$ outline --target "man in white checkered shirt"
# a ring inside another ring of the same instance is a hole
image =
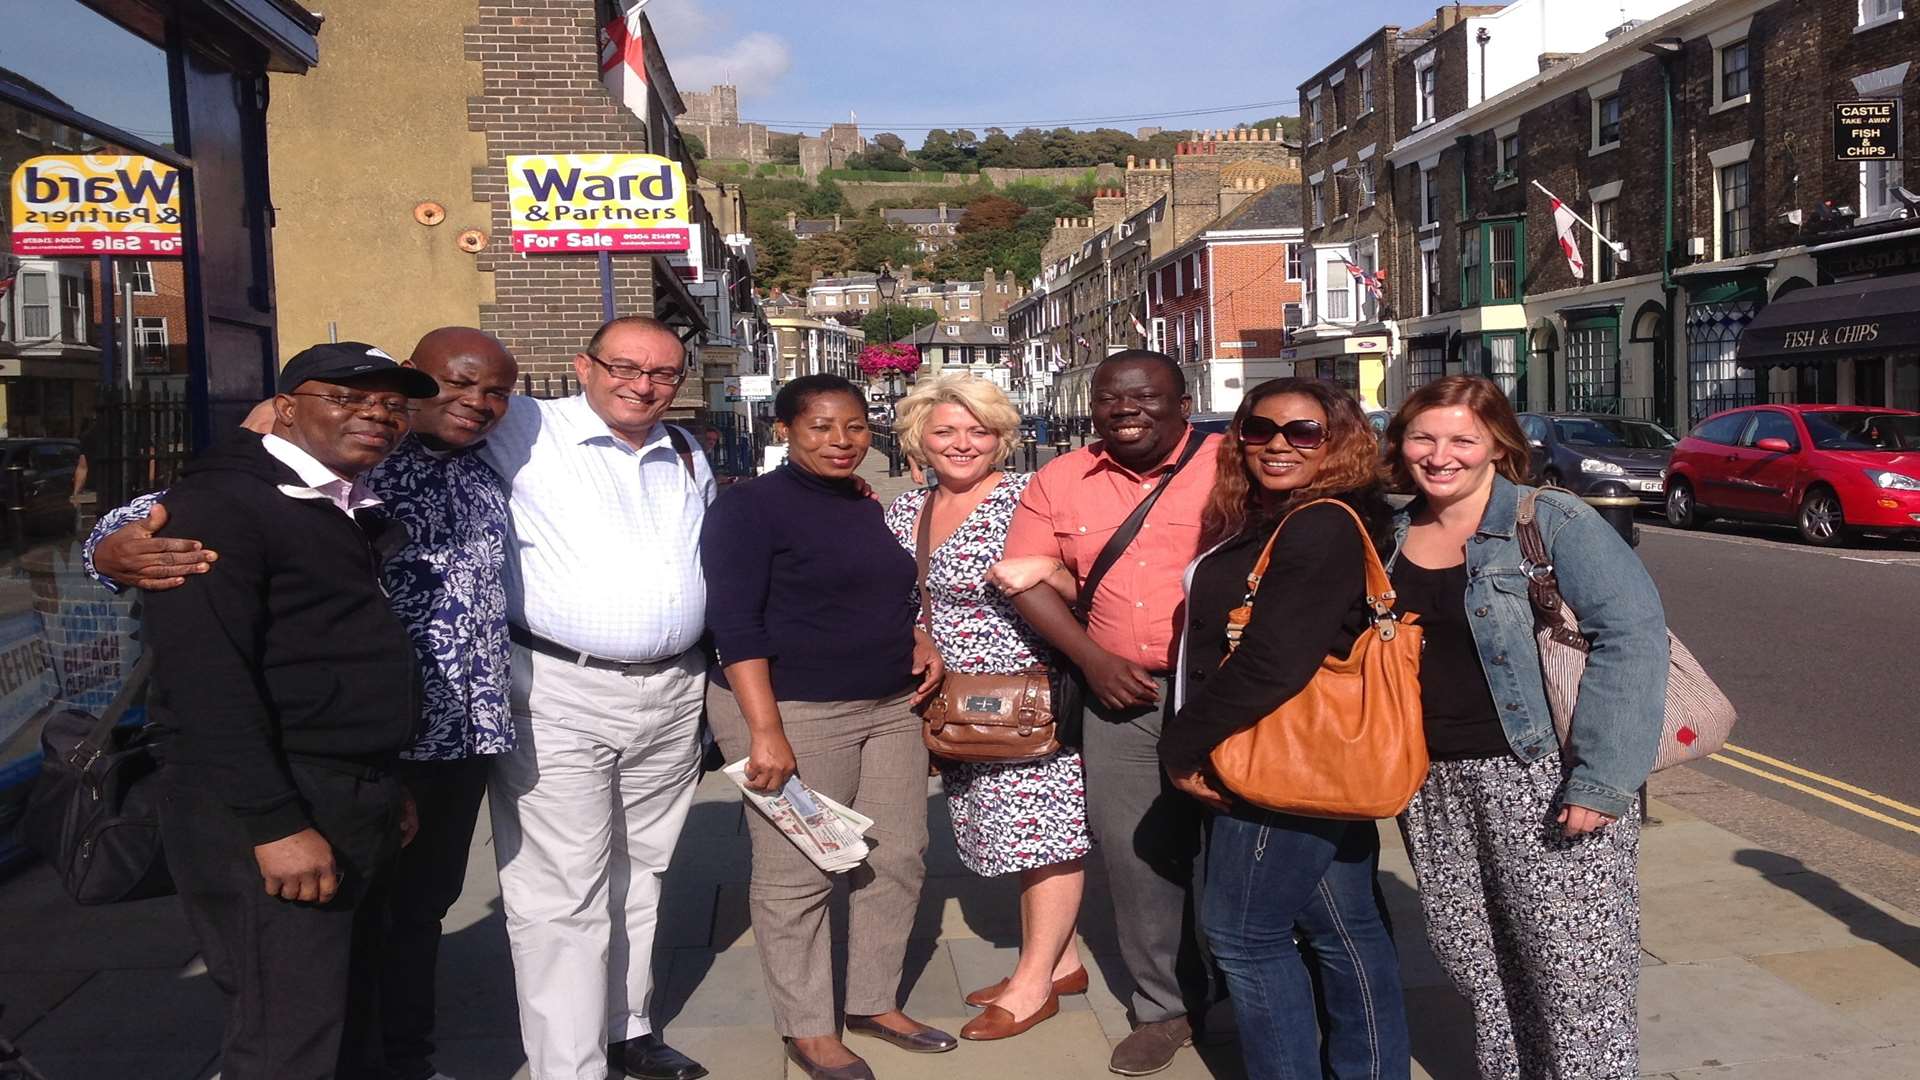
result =
[[[490,804],[526,1054],[535,1080],[600,1080],[610,1072],[652,1080],[694,1080],[707,1070],[664,1044],[650,1022],[651,964],[661,881],[690,806],[699,771],[705,663],[701,650],[706,590],[696,543],[716,481],[686,433],[660,421],[686,375],[684,346],[669,326],[648,317],[625,317],[604,325],[575,361],[581,396],[541,401],[519,397],[480,453],[509,484],[512,556],[507,562],[508,612],[514,642],[512,712],[519,745],[494,766]]]

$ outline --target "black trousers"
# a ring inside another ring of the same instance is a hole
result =
[[[345,877],[335,898],[324,905],[287,901],[266,895],[251,841],[238,819],[216,795],[170,769],[160,822],[168,863],[211,978],[228,1000],[221,1068],[223,1080],[319,1080],[376,1078],[379,1047],[377,960],[382,880],[397,849],[402,789],[391,773],[304,760],[291,763],[289,771],[316,827],[329,842]]]
[[[416,839],[396,857],[384,895],[380,1003],[386,1071],[391,1080],[425,1080],[433,1075],[437,959],[443,919],[462,892],[478,810],[485,791],[490,758],[476,757],[449,761],[399,761],[396,773],[415,801],[420,825]]]

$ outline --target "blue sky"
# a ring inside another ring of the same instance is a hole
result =
[[[1182,118],[1074,124],[1070,126],[1210,128],[1292,111],[1298,82],[1384,24],[1415,25],[1433,17],[1434,3],[1408,0],[1342,0],[1332,18],[1327,5],[1288,0],[843,0],[801,4],[756,0],[651,0],[646,9],[680,88],[693,91],[730,78],[741,88],[741,116],[790,130],[812,129],[857,111],[865,134],[891,129],[918,147],[924,127],[1074,120],[1282,101],[1288,104]]]

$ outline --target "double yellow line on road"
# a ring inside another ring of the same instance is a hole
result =
[[[1920,808],[1876,793],[1846,782],[1728,742],[1720,752],[1711,755],[1711,760],[1762,778],[1827,802],[1873,820],[1916,834],[1920,834]],[[1855,797],[1859,802],[1779,773],[1798,776]],[[1903,816],[1897,816],[1867,805],[1862,802],[1877,804]],[[1780,772],[1757,766],[1754,761]]]

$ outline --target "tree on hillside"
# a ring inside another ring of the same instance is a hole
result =
[[[863,270],[876,271],[886,265],[905,265],[913,263],[919,258],[912,235],[885,224],[877,212],[870,212],[853,224],[848,233],[855,246],[854,267]]]
[[[800,286],[810,281],[816,272],[830,276],[857,269],[858,254],[857,246],[849,232],[819,234],[801,241],[795,247],[792,262],[792,271]]]
[[[704,141],[699,137],[690,133],[682,132],[681,140],[690,158],[697,162],[708,158],[708,152]]]
[[[837,184],[830,179],[823,179],[806,193],[801,201],[801,210],[805,216],[816,217],[829,217],[836,213],[845,213],[848,209],[848,205],[843,194]]]
[[[988,195],[968,203],[956,227],[959,234],[1005,231],[1013,228],[1028,210],[1024,205],[1012,199],[997,195]]]
[[[914,156],[925,169],[955,172],[970,171],[974,166],[974,159],[969,150],[961,146],[954,134],[938,127],[927,132],[922,148]]]
[[[937,321],[937,315],[932,309],[898,303],[880,305],[867,315],[860,324],[869,343],[881,343],[906,337],[916,330]]]

